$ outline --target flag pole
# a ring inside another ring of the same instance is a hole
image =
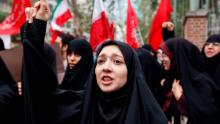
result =
[[[138,26],[137,30],[139,34],[140,42],[140,44],[141,46],[145,44],[144,43],[141,31],[140,32],[140,27]]]
[[[120,20],[119,27],[121,31],[122,35],[122,38],[123,42],[126,42],[126,32],[124,31],[123,20],[122,15],[122,11],[118,11],[120,12]],[[121,4],[120,0],[118,5],[120,10],[122,10]]]

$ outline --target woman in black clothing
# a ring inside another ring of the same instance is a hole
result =
[[[166,71],[167,75],[166,80],[163,87],[164,89],[161,94],[162,98],[162,103],[163,109],[168,117],[173,115],[175,116],[182,115],[187,116],[188,120],[187,124],[209,124],[207,123],[217,124],[220,122],[219,117],[219,109],[216,104],[217,104],[217,92],[217,88],[215,84],[211,79],[207,73],[205,69],[204,62],[202,61],[202,57],[197,47],[192,44],[188,41],[184,39],[180,38],[171,38],[161,45],[161,49],[163,50],[163,66]]]
[[[9,71],[6,66],[1,57],[0,58],[0,123],[3,124],[16,124],[18,123],[16,119],[17,119],[16,116],[17,109],[16,106],[18,94],[16,83],[12,77]]]
[[[167,124],[168,122],[162,111],[153,96],[145,82],[145,79],[142,72],[138,58],[135,52],[126,44],[121,42],[115,41],[107,41],[100,46],[97,51],[97,59],[91,73],[86,90],[83,106],[81,124]]]
[[[0,51],[3,50],[5,50],[4,43],[2,39],[0,37]]]
[[[212,78],[220,89],[220,35],[213,35],[211,36],[210,36],[204,45],[203,50],[202,48],[202,53],[205,59],[205,63],[207,68],[207,71]]]
[[[67,59],[68,65],[65,74],[64,78],[60,86],[60,88],[65,89],[71,90],[71,89],[75,90],[79,90],[83,89],[84,86],[89,74],[93,64],[93,54],[89,42],[83,39],[75,39],[70,42],[67,51]]]
[[[157,61],[151,54],[151,53],[143,48],[140,48],[136,50],[138,56],[140,61],[141,66],[143,70],[146,81],[147,82],[150,89],[156,99],[158,100],[159,96],[160,82],[163,78],[163,69],[162,67]]]
[[[39,8],[36,10],[36,14],[33,19],[28,18],[28,23],[27,21],[21,30],[21,34],[23,46],[23,55],[22,78],[23,87],[24,105],[24,124],[68,124],[79,123],[80,119],[80,113],[83,95],[83,90],[78,91],[70,90],[63,90],[59,89],[56,74],[53,67],[50,62],[51,59],[47,59],[46,51],[44,49],[44,40],[46,29],[46,22],[49,18],[50,14],[48,4],[43,0],[36,2],[35,8],[29,8],[29,10]],[[26,11],[26,17],[33,17],[30,11]],[[30,14],[31,16],[27,15]]]

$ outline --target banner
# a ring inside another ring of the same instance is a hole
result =
[[[7,17],[6,18],[1,24],[0,22],[0,35],[14,35],[19,33],[20,31],[20,27],[24,24],[26,20],[25,13],[25,9],[26,7],[30,7],[31,5],[30,1],[28,0],[14,0],[14,1],[10,15]]]

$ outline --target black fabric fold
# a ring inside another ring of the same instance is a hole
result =
[[[143,70],[146,81],[147,82],[150,89],[153,94],[158,101],[159,99],[159,91],[161,84],[160,86],[160,81],[162,80],[164,75],[163,74],[164,72],[162,67],[150,53],[146,50],[142,48],[140,48],[136,50],[138,56],[142,67],[142,71]]]
[[[1,57],[0,58],[0,118],[1,124],[16,124],[18,123],[16,119],[16,106],[18,94],[16,83],[12,77],[7,67],[3,61]]]

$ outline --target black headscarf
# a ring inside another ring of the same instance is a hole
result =
[[[149,51],[149,52],[153,52],[153,51],[152,47],[148,44],[145,44],[141,47],[143,48]]]
[[[171,60],[171,68],[170,72],[175,71],[175,73],[177,77],[173,77],[180,80],[180,84],[182,85],[184,94],[186,99],[188,115],[189,121],[188,119],[188,124],[205,124],[209,123],[216,124],[220,122],[219,117],[219,110],[216,105],[216,99],[220,99],[216,97],[217,93],[216,95],[217,88],[215,84],[206,72],[203,60],[201,55],[197,47],[192,44],[188,41],[184,39],[180,38],[173,38],[168,40],[163,44],[161,45],[161,49],[168,55]]]
[[[60,33],[60,36],[62,41],[60,42],[62,42],[62,46],[69,45],[69,42],[74,39],[75,39],[75,37],[69,34],[62,33],[61,35]]]
[[[202,53],[205,59],[205,62],[207,69],[208,72],[220,89],[220,53],[214,56],[215,57],[208,58],[205,56],[204,49],[205,45],[202,50]],[[214,35],[210,36],[206,42],[210,42],[211,43],[215,42],[220,43],[220,35]]]
[[[137,52],[140,62],[140,63],[142,67],[146,81],[148,84],[148,85],[155,97],[156,98],[158,99],[159,96],[158,92],[160,91],[158,91],[160,87],[160,81],[162,80],[163,76],[163,69],[162,67],[150,53],[146,50],[142,48],[140,48],[135,51]]]
[[[0,58],[0,119],[1,117],[0,122],[2,124],[16,124],[16,119],[15,115],[16,111],[15,104],[16,106],[16,101],[18,94],[16,83],[12,77],[9,71],[6,66],[1,57]]]
[[[97,56],[99,55],[103,48],[110,45],[114,45],[118,46],[124,57],[126,65],[128,72],[127,82],[124,87],[115,92],[109,93],[103,93],[97,85],[95,71],[96,63],[93,67],[90,78],[89,78],[84,101],[82,113],[81,124],[167,124],[168,122],[166,118],[153,96],[145,82],[145,80],[140,65],[138,58],[134,51],[126,44],[121,42],[115,41],[108,41],[99,46],[97,52]]]
[[[73,69],[70,69],[68,65],[67,67],[64,78],[61,84],[60,88],[65,89],[81,90],[84,86],[91,69],[93,64],[93,55],[92,50],[89,43],[86,40],[82,39],[74,39],[76,40],[72,40],[69,45],[67,51],[67,55],[72,53],[73,52],[81,56],[81,58],[79,62],[75,65]]]

